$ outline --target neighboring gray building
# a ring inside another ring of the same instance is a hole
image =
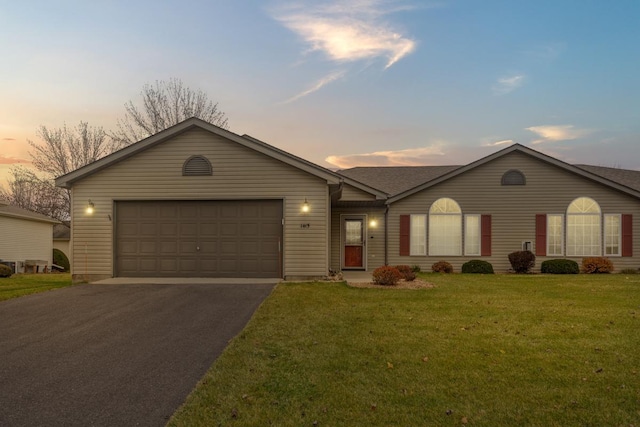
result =
[[[633,232],[640,224],[640,172],[615,169],[570,165],[526,147],[516,144],[468,165],[394,168],[355,168],[335,173],[246,135],[241,136],[192,118],[58,179],[55,184],[71,190],[73,200],[70,256],[75,280],[92,280],[117,276],[183,277],[275,277],[289,279],[322,278],[332,270],[371,270],[386,263],[418,265],[427,271],[435,261],[447,260],[458,270],[466,260],[478,258],[490,261],[498,272],[509,270],[508,253],[528,246],[538,254],[538,260],[566,257],[578,260],[587,255],[610,256],[617,268],[640,267],[640,251]]]

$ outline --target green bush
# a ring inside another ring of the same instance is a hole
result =
[[[438,261],[432,265],[432,271],[438,273],[452,273],[453,271],[453,267],[449,262],[443,261]]]
[[[591,257],[582,259],[582,271],[588,274],[611,273],[614,269],[613,263],[609,259],[605,257]]]
[[[579,274],[579,266],[577,262],[572,260],[566,259],[553,259],[551,260],[547,260],[542,262],[541,267],[541,272],[547,274]]]
[[[11,276],[12,274],[12,269],[8,266],[4,264],[0,264],[0,278],[7,278]]]
[[[64,271],[69,271],[70,269],[70,263],[68,257],[61,250],[57,249],[53,249],[53,263],[60,266],[64,268]]]
[[[421,272],[421,267],[418,265],[414,265],[411,267],[413,272],[417,274],[417,273]]]
[[[628,274],[626,275],[633,274],[639,274],[640,272],[638,269],[628,268],[619,271],[620,274]]]
[[[516,251],[509,254],[508,258],[513,269],[515,273],[529,273],[534,266],[536,257],[531,251],[526,250],[522,251]]]
[[[383,266],[376,269],[372,274],[373,282],[380,285],[391,286],[396,285],[397,283],[402,277],[401,273],[399,272],[397,268],[389,266]]]
[[[492,265],[488,262],[483,260],[470,260],[462,265],[461,273],[486,274],[493,274],[494,272]]]
[[[416,276],[412,269],[409,265],[398,265],[394,267],[400,272],[400,273],[403,280],[407,281],[411,281],[415,280]]]

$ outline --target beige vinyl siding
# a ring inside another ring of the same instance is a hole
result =
[[[27,220],[9,217],[0,216],[0,253],[0,259],[5,261],[22,262],[26,260],[38,260],[47,261],[49,267],[52,263],[53,239],[53,224],[44,222]]]
[[[523,241],[531,241],[535,249],[535,214],[565,214],[568,206],[575,198],[583,196],[590,197],[598,202],[603,214],[633,214],[634,245],[633,249],[634,257],[610,257],[617,269],[640,267],[640,238],[640,200],[612,189],[599,183],[583,178],[568,171],[519,152],[513,152],[425,190],[398,201],[390,206],[389,219],[389,264],[403,263],[412,265],[416,264],[429,271],[432,264],[442,259],[452,263],[456,271],[460,271],[461,264],[471,259],[484,259],[492,263],[496,272],[506,272],[510,267],[507,254],[521,249]],[[399,257],[399,216],[403,214],[428,213],[429,208],[434,201],[442,197],[453,198],[461,207],[463,214],[492,214],[492,257],[473,256]],[[526,186],[501,186],[501,176],[510,169],[520,170],[526,176]],[[559,257],[537,257],[535,270],[539,270],[542,261]],[[579,263],[581,258],[574,258]]]
[[[72,237],[74,274],[92,278],[113,276],[113,204],[115,200],[213,200],[272,199],[282,200],[285,219],[283,253],[284,277],[311,277],[326,276],[328,267],[328,230],[326,224],[328,213],[328,189],[326,181],[209,132],[198,129],[189,131],[139,153],[75,183],[73,187],[73,218]],[[182,176],[183,162],[193,155],[203,155],[212,163],[213,176]],[[88,217],[84,211],[89,199],[95,204],[95,213]],[[300,209],[306,197],[311,211],[304,215]]]
[[[347,184],[345,184],[342,190],[342,194],[340,200],[343,201],[349,201],[370,200],[375,200],[376,196],[354,187]]]
[[[342,224],[341,217],[344,215],[366,215],[366,231],[367,249],[366,247],[367,258],[366,262],[367,270],[372,270],[380,266],[384,265],[384,213],[384,209],[359,210],[355,209],[337,209],[333,208],[331,215],[331,269],[335,271],[342,271],[342,258],[342,239],[341,232]],[[370,224],[371,218],[375,218],[377,222],[377,226],[373,228]]]

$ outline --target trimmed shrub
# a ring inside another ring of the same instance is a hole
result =
[[[401,276],[402,279],[406,281],[411,281],[415,280],[416,276],[412,269],[409,265],[397,265],[395,268],[400,272]]]
[[[453,266],[449,263],[445,261],[438,261],[432,265],[432,271],[438,273],[452,273],[453,271]]]
[[[61,250],[53,248],[53,263],[60,266],[64,268],[64,271],[69,271],[70,269],[70,263],[68,257]]]
[[[470,260],[462,265],[461,273],[484,274],[493,274],[494,272],[492,265],[488,262],[483,260]]]
[[[619,274],[639,274],[640,272],[638,269],[628,268],[627,268],[620,271],[619,270]]]
[[[421,267],[418,265],[414,265],[411,267],[413,272],[417,274],[417,273],[421,272]]]
[[[401,273],[399,272],[397,268],[390,266],[383,266],[378,268],[374,271],[372,275],[373,281],[376,284],[388,286],[395,286],[402,277]]]
[[[0,278],[7,278],[11,276],[12,274],[12,269],[8,266],[4,264],[0,264]]]
[[[613,263],[609,259],[605,257],[591,257],[582,259],[582,271],[588,274],[611,273],[614,269]]]
[[[525,250],[523,251],[519,251],[513,252],[508,255],[509,260],[513,270],[517,273],[529,273],[534,266],[536,257],[531,251]]]
[[[577,262],[572,260],[566,259],[553,259],[551,260],[547,260],[542,262],[541,267],[541,273],[550,274],[579,274],[579,266]]]

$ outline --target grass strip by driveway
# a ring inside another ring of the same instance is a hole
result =
[[[640,275],[424,275],[437,286],[431,290],[355,289],[341,283],[280,284],[263,304],[244,331],[235,338],[168,424],[174,426],[255,426],[466,425],[481,426],[510,425],[545,426],[587,425],[637,425],[640,419]]]
[[[72,285],[70,274],[64,274],[52,273],[50,274],[17,274],[7,278],[0,278],[0,301],[31,294]]]

